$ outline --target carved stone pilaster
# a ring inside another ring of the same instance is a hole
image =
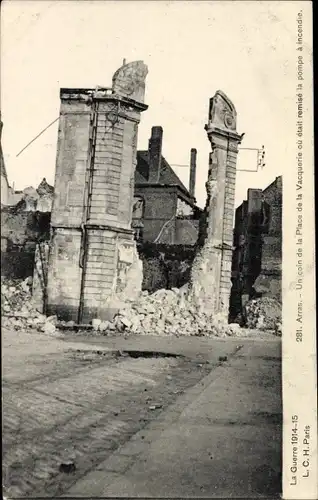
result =
[[[205,127],[212,149],[208,179],[206,185],[207,192],[206,215],[206,234],[204,243],[195,259],[192,271],[192,291],[193,297],[204,303],[204,308],[212,313],[219,312],[226,314],[228,310],[231,285],[232,228],[234,213],[235,180],[236,168],[236,156],[238,152],[238,145],[243,137],[236,132],[237,116],[234,105],[222,91],[217,91],[214,97],[210,100],[209,117],[208,123]]]

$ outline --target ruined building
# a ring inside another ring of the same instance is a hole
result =
[[[140,115],[148,106],[144,104],[145,82],[147,67],[139,61],[123,65],[113,76],[112,88],[80,89],[60,89],[61,105],[58,138],[55,184],[55,194],[51,218],[52,231],[47,281],[46,310],[48,314],[56,314],[62,319],[88,323],[93,317],[107,318],[112,308],[111,301],[114,294],[132,295],[141,289],[142,272],[136,251],[133,231],[131,227],[134,186],[134,174],[136,163],[138,126]]]
[[[137,151],[137,165],[135,173],[135,193],[133,217],[133,226],[140,229],[140,241],[157,242],[168,244],[195,244],[198,237],[199,220],[202,210],[196,206],[195,197],[196,150],[192,148],[190,158],[190,170],[189,191],[184,185],[162,154],[162,144],[163,132],[162,127],[152,127],[148,151]]]
[[[241,305],[249,299],[259,296],[267,296],[281,301],[282,259],[282,176],[278,176],[266,189],[248,189],[247,198],[236,210],[234,236],[234,251],[232,269],[233,292],[232,297],[232,313],[234,317],[239,312]]]

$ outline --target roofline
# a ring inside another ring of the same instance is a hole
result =
[[[282,175],[278,176],[277,176],[274,181],[271,182],[267,187],[263,189],[263,193],[264,193],[271,187],[275,184],[277,184],[277,180],[280,179],[282,179]]]
[[[183,184],[183,183],[179,177],[170,164],[162,154],[162,157],[167,164],[171,169],[175,175],[179,180],[182,185],[182,186],[179,184],[162,184],[160,185],[171,186],[176,186],[183,192],[187,195],[189,199],[194,199],[196,198],[192,197],[189,191]],[[140,153],[148,154],[150,152],[147,150],[137,150],[137,154]],[[147,185],[149,184],[146,180]],[[149,162],[147,162],[148,164],[149,166]]]
[[[118,94],[111,88],[105,87],[97,89],[87,88],[66,88],[62,87],[64,88],[60,88],[60,100],[81,100],[87,102],[88,100],[97,101],[118,101],[124,103],[122,104],[130,105],[141,111],[144,111],[148,109],[148,105],[131,98],[127,96]]]

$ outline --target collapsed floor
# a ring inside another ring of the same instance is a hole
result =
[[[154,293],[142,292],[137,300],[128,302],[122,307],[112,321],[102,321],[97,318],[92,321],[92,329],[106,335],[118,332],[125,334],[191,336],[241,336],[247,334],[247,330],[235,323],[229,324],[220,315],[211,316],[201,307],[187,301],[186,295],[187,286],[180,289],[160,290]],[[75,322],[59,323],[55,316],[47,317],[37,311],[32,298],[32,279],[20,280],[10,280],[2,278],[1,289],[1,301],[2,323],[4,327],[16,329],[34,329],[50,334],[54,334],[60,326],[75,327]],[[245,326],[249,329],[257,329],[261,331],[270,331],[277,335],[281,335],[281,304],[274,299],[266,297],[249,301],[244,308]]]

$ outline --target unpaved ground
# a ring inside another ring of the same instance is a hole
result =
[[[236,352],[238,342],[209,344],[202,355],[192,346],[193,357],[171,356],[173,350],[170,344],[170,356],[153,356],[152,352],[137,353],[129,345],[130,355],[122,353],[126,341],[121,339],[120,351],[111,351],[115,346],[94,346],[78,338],[76,343],[32,332],[11,332],[4,329],[2,334],[3,358],[3,474],[4,494],[9,497],[59,496],[74,483],[96,467],[138,431],[154,420],[186,390],[197,383],[217,365]],[[75,471],[69,473],[59,472],[60,465],[70,461],[75,464]]]

